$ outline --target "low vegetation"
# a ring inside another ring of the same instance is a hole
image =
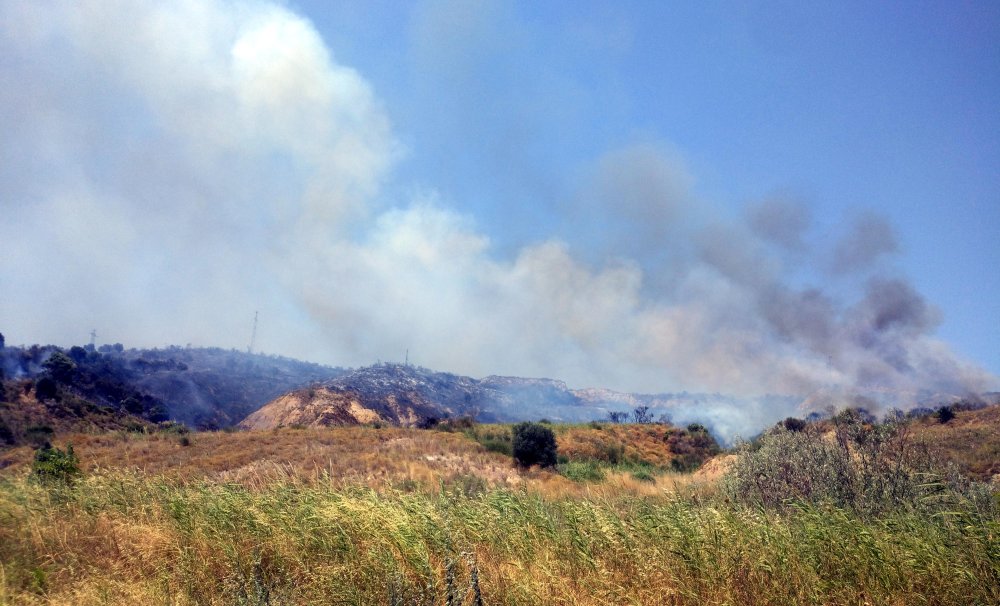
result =
[[[679,473],[672,461],[696,451],[706,458],[719,447],[704,443],[703,429],[629,424],[541,425],[555,437],[556,469],[513,465],[513,426],[450,422],[431,430],[376,428],[287,429],[246,433],[186,432],[177,426],[146,434],[126,432],[68,436],[55,450],[71,457],[80,470],[69,482],[38,481],[36,452],[25,446],[0,453],[0,604],[418,604],[422,605],[609,604],[991,604],[1000,602],[1000,525],[996,489],[959,480],[935,489],[919,474],[936,473],[936,457],[916,449],[922,421],[888,426],[850,415],[828,422],[778,428],[693,473]],[[705,473],[726,461],[730,471],[721,485]],[[853,477],[855,492],[837,492],[838,473]],[[963,411],[947,425],[962,423]]]

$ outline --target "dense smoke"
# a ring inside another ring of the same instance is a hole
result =
[[[745,396],[880,393],[968,393],[996,386],[996,378],[957,357],[932,335],[940,315],[891,264],[900,247],[889,223],[875,213],[845,218],[846,229],[831,246],[811,221],[805,202],[780,195],[748,206],[744,217],[729,217],[692,193],[693,177],[678,153],[649,142],[626,146],[597,158],[564,211],[567,230],[503,255],[497,252],[488,227],[428,189],[405,200],[388,200],[381,187],[405,157],[379,99],[361,74],[337,62],[310,23],[277,4],[222,2],[147,3],[100,1],[4,4],[0,9],[0,214],[3,228],[0,321],[9,341],[79,342],[93,326],[107,339],[133,345],[198,344],[245,348],[255,310],[261,310],[258,342],[267,351],[341,365],[360,365],[413,352],[424,366],[476,376],[495,374],[558,377],[575,387],[596,385],[631,391],[706,390]]]

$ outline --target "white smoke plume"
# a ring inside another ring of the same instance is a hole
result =
[[[997,378],[958,357],[932,335],[939,315],[890,264],[899,247],[888,222],[874,213],[856,217],[833,248],[820,246],[805,203],[779,196],[749,207],[745,218],[727,217],[692,193],[693,177],[677,154],[646,143],[609,151],[595,162],[577,197],[563,208],[569,234],[542,239],[509,255],[498,254],[487,227],[430,191],[388,202],[381,187],[404,155],[375,91],[357,71],[339,63],[309,22],[282,6],[266,2],[84,0],[73,2],[10,2],[0,6],[0,283],[0,325],[9,341],[79,342],[95,326],[104,339],[142,346],[188,343],[244,347],[255,309],[262,313],[258,342],[269,351],[332,364],[358,365],[400,357],[409,348],[423,366],[477,376],[493,374],[560,377],[574,387],[603,386],[632,391],[706,390],[749,396],[771,393],[807,396],[819,391],[968,393],[996,387]]]

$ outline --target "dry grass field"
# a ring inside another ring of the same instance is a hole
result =
[[[695,475],[669,472],[671,453],[663,427],[605,426],[555,426],[565,470],[576,464],[599,465],[601,478],[570,480],[565,472],[517,469],[508,458],[476,441],[502,432],[503,426],[478,427],[468,433],[363,427],[228,433],[78,434],[59,439],[60,446],[71,440],[84,473],[72,484],[46,485],[31,477],[32,452],[25,447],[0,453],[0,604],[256,604],[460,605],[597,604],[991,604],[1000,601],[1000,528],[996,520],[965,510],[934,517],[907,510],[871,520],[832,506],[800,504],[783,513],[731,503],[716,484],[733,455],[720,456]],[[624,442],[619,464],[592,462],[598,456]]]
[[[958,412],[952,420],[945,424],[940,423],[934,416],[924,418],[914,423],[914,434],[925,441],[937,455],[958,465],[967,476],[982,480],[988,480],[1000,474],[1000,406],[990,406],[979,410]]]

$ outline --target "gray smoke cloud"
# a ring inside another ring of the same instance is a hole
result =
[[[730,217],[692,193],[694,180],[679,154],[650,143],[623,146],[595,159],[576,196],[562,206],[567,231],[500,255],[487,227],[428,189],[388,205],[381,187],[405,155],[382,104],[362,74],[338,62],[309,22],[280,5],[262,2],[149,3],[100,0],[0,5],[0,252],[0,324],[9,341],[81,342],[93,326],[105,340],[140,346],[190,343],[244,347],[255,310],[262,313],[258,341],[266,351],[346,366],[402,357],[407,348],[422,366],[477,376],[490,374],[557,377],[575,387],[602,386],[631,391],[706,390],[744,396],[876,393],[973,392],[996,386],[996,377],[961,359],[932,335],[939,315],[890,264],[899,246],[886,220],[871,213],[856,218],[830,252],[801,201],[779,195],[749,206],[743,217]],[[745,409],[746,425],[763,419],[755,407]]]
[[[856,218],[852,223],[848,232],[839,240],[833,253],[832,268],[835,273],[846,273],[866,269],[882,257],[897,252],[898,244],[894,231],[886,219],[869,211]]]
[[[762,239],[793,251],[803,251],[806,247],[805,236],[811,222],[811,218],[808,207],[801,201],[785,197],[771,197],[751,205],[747,209],[746,216],[748,225],[755,235]]]

